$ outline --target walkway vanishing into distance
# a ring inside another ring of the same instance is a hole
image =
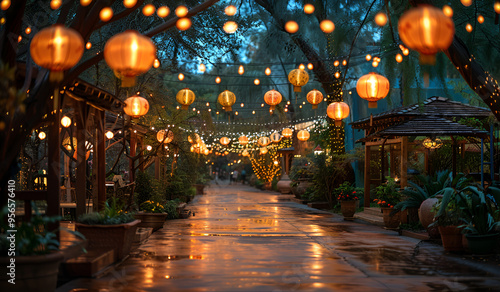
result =
[[[493,264],[469,260],[471,256],[447,255],[439,245],[397,235],[396,232],[357,222],[345,222],[341,216],[312,209],[296,203],[279,200],[284,197],[276,193],[261,191],[245,185],[212,185],[203,196],[199,196],[187,207],[196,214],[188,219],[167,221],[163,229],[156,232],[125,261],[104,277],[97,279],[77,279],[61,287],[57,291],[69,291],[74,288],[85,288],[77,291],[431,291],[483,291],[500,289],[500,267]]]

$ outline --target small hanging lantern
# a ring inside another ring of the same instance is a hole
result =
[[[226,90],[219,94],[218,99],[219,104],[220,104],[224,107],[225,111],[232,111],[232,107],[235,103],[236,102],[236,98],[235,94],[228,90]]]
[[[230,143],[230,139],[227,137],[224,137],[220,138],[220,144],[224,146],[226,146]]]
[[[111,131],[107,131],[105,134],[106,138],[109,140],[113,139],[114,135],[115,134]]]
[[[157,134],[157,138],[158,142],[165,144],[170,143],[174,138],[174,133],[170,130],[159,130]]]
[[[406,46],[419,52],[420,54],[420,62],[424,64],[435,64],[435,55],[438,51],[448,49],[452,42],[454,37],[455,31],[453,20],[445,15],[441,10],[430,5],[420,5],[419,7],[410,9],[403,14],[399,20],[398,25],[399,36]]]
[[[310,133],[306,130],[300,130],[297,135],[297,138],[301,141],[307,141],[310,137]]]
[[[376,73],[372,72],[363,76],[357,81],[356,88],[357,92],[361,98],[365,99],[369,102],[368,107],[371,108],[377,108],[377,101],[386,97],[390,89],[390,85],[388,79],[385,77]]]
[[[261,147],[260,150],[260,154],[263,155],[267,154],[268,153],[268,149],[265,147]]]
[[[197,143],[199,143],[201,141],[200,137],[197,133],[193,133],[190,135],[188,135],[188,142],[192,144]]]
[[[271,142],[270,138],[268,137],[260,137],[257,142],[259,145],[264,147],[265,146],[269,145]]]
[[[282,133],[283,137],[288,138],[292,137],[293,133],[293,130],[289,128],[286,128],[282,130]]]
[[[335,121],[335,126],[341,126],[342,124],[342,119],[346,118],[349,114],[349,106],[344,102],[333,102],[328,106],[327,111],[327,115],[332,119]]]
[[[264,100],[269,106],[270,104],[270,110],[274,110],[276,105],[278,105],[282,100],[282,95],[277,91],[273,89],[273,90],[268,91],[264,96]]]
[[[244,145],[248,144],[249,140],[246,136],[240,136],[238,140],[240,145]]]
[[[312,108],[315,109],[319,106],[317,105],[322,102],[323,98],[323,94],[319,91],[315,89],[313,89],[308,93],[306,97],[308,102],[312,104]]]
[[[134,86],[136,77],[148,71],[153,65],[154,61],[156,58],[156,47],[150,38],[142,35],[138,32],[134,30],[128,30],[112,37],[107,41],[104,50],[104,58],[109,67],[115,71],[122,81],[122,87],[130,87]]]
[[[289,73],[288,78],[289,82],[294,86],[294,92],[301,92],[301,88],[302,86],[306,85],[309,80],[309,76],[307,72],[303,70],[298,69],[294,69]]]
[[[281,141],[282,137],[280,133],[278,132],[273,132],[275,133],[271,134],[270,138],[273,143],[279,143]]]
[[[184,110],[187,110],[191,104],[195,101],[195,96],[194,92],[187,88],[186,88],[179,91],[176,96],[176,100],[183,106],[180,107]]]
[[[442,147],[443,143],[441,139],[437,138],[433,139],[429,138],[426,138],[422,143],[423,146],[428,149],[432,150],[437,149],[441,147]]]
[[[124,101],[126,105],[124,108],[124,112],[132,118],[134,119],[139,118],[143,116],[147,113],[149,109],[149,105],[148,101],[144,98],[138,95],[135,95],[128,98]]]

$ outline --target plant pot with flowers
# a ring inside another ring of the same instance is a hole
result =
[[[139,223],[138,227],[151,228],[153,229],[153,232],[158,230],[158,229],[162,228],[168,215],[164,206],[158,202],[151,201],[153,200],[149,200],[144,202],[140,206],[140,212],[135,214],[135,218],[141,220],[141,223]]]
[[[350,182],[346,181],[347,182],[342,183],[339,187],[334,190],[338,201],[340,201],[342,215],[344,216],[344,220],[353,220],[357,208],[357,204],[359,199],[358,195],[359,195],[360,190],[356,189]]]
[[[399,186],[392,177],[386,177],[387,182],[376,187],[375,192],[375,197],[374,201],[380,206],[383,213],[384,225],[387,229],[395,229],[399,227],[400,221],[400,212],[393,207],[401,201],[401,195],[399,191]]]

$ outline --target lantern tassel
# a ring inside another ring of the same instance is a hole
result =
[[[377,108],[378,106],[377,107],[377,102],[375,101],[369,101],[368,104],[368,108]]]
[[[420,53],[420,58],[419,56],[420,64],[427,65],[435,65],[436,59],[436,58],[435,54],[430,55],[428,54],[424,54]]]

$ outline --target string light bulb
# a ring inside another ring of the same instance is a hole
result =
[[[314,13],[315,9],[314,5],[312,4],[308,3],[304,5],[304,11],[306,14],[310,14]]]
[[[166,6],[163,6],[159,7],[157,11],[157,15],[162,18],[163,18],[167,17],[170,13],[170,9]]]
[[[383,12],[381,11],[376,14],[374,19],[375,23],[379,26],[384,26],[386,25],[388,20],[387,15]]]
[[[271,75],[271,70],[268,66],[265,70],[265,74],[268,76]]]
[[[335,27],[333,21],[327,19],[320,21],[320,29],[325,33],[332,33],[334,31]]]
[[[177,17],[181,18],[185,17],[188,13],[188,8],[185,6],[181,5],[179,6],[175,9],[175,13]]]
[[[233,21],[228,21],[224,24],[223,29],[226,33],[230,34],[235,33],[238,27],[237,23]]]
[[[229,16],[233,16],[237,13],[237,9],[236,6],[232,5],[230,5],[225,8],[225,14]]]
[[[296,33],[299,29],[299,27],[298,23],[292,20],[285,22],[285,29],[288,33],[292,34]]]
[[[238,73],[239,75],[243,75],[244,73],[244,69],[243,65],[240,65],[238,69]]]
[[[156,7],[152,4],[148,4],[144,6],[142,10],[143,15],[147,17],[153,15],[155,13]]]
[[[179,30],[184,31],[190,28],[192,24],[191,20],[188,18],[183,17],[183,18],[178,19],[176,23],[176,26]]]
[[[101,21],[106,22],[110,20],[113,16],[113,12],[112,8],[108,7],[105,7],[100,11],[99,16]]]

